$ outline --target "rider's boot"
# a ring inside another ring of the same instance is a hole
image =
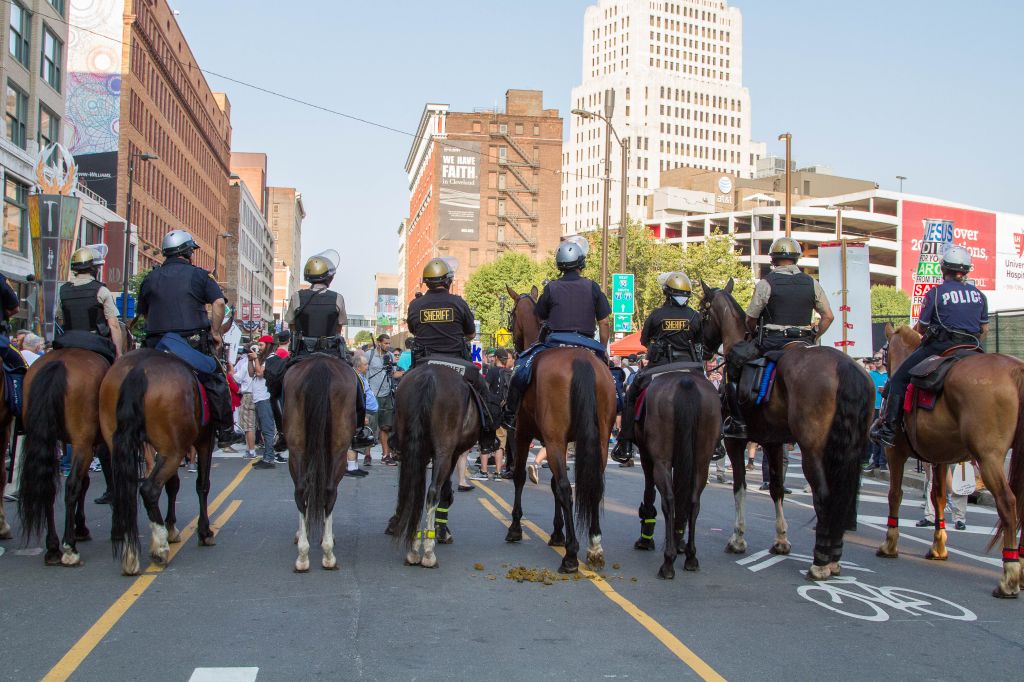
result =
[[[514,430],[516,423],[516,417],[522,397],[522,391],[514,381],[509,386],[501,417],[501,425],[508,430]]]
[[[621,421],[621,425],[616,444],[610,456],[614,460],[622,464],[631,465],[633,462],[634,416],[633,401],[627,393],[622,412]]]
[[[901,400],[889,400],[888,396],[884,403],[882,413],[871,429],[870,436],[871,440],[882,447],[894,447],[896,438],[897,426],[901,404]],[[890,402],[894,404],[890,407]]]
[[[729,381],[725,385],[725,392],[727,399],[729,414],[724,422],[723,435],[726,438],[741,439],[747,439],[747,427],[743,417],[738,395],[738,387],[736,382]]]

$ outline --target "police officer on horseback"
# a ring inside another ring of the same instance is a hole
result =
[[[220,287],[209,272],[192,264],[192,255],[200,248],[188,231],[178,229],[168,232],[163,238],[161,248],[165,261],[147,275],[140,286],[137,315],[146,317],[146,338],[144,344],[147,348],[157,348],[164,336],[172,333],[181,337],[194,349],[212,358],[222,343],[221,331],[225,309],[225,297]],[[206,390],[210,405],[211,421],[219,428],[225,428],[233,424],[229,388],[221,366],[218,361],[213,372],[199,372],[199,378]],[[206,305],[212,306],[212,314],[207,314]]]
[[[336,273],[340,256],[335,250],[327,250],[309,258],[303,267],[303,278],[311,284],[310,288],[297,291],[292,297],[284,318],[291,328],[289,365],[313,353],[322,353],[338,357],[346,362],[351,362],[343,333],[347,320],[345,301],[341,294],[329,288]],[[376,444],[373,434],[365,424],[365,396],[357,383],[356,417],[357,427],[352,440],[352,449],[362,449]]]
[[[827,296],[817,280],[802,271],[797,264],[802,254],[801,244],[791,237],[781,237],[771,244],[769,254],[773,268],[766,277],[758,281],[746,313],[747,330],[755,335],[757,348],[762,352],[778,350],[795,341],[814,343],[826,332],[834,318]],[[725,387],[729,414],[724,431],[724,437],[746,439],[746,427],[739,404],[738,387],[740,368],[731,363],[727,368]],[[814,311],[820,316],[817,326],[812,326]]]
[[[72,254],[70,267],[73,274],[69,282],[62,285],[58,291],[58,302],[56,308],[56,320],[63,333],[54,340],[55,347],[83,347],[100,352],[112,360],[123,353],[123,342],[116,304],[110,290],[97,277],[100,266],[104,263],[107,247],[103,244],[82,246]],[[81,334],[92,334],[99,343],[89,344],[90,337],[82,337]]]
[[[585,238],[577,236],[566,239],[560,244],[555,255],[556,266],[562,274],[559,279],[548,282],[536,305],[535,312],[543,325],[539,344],[532,349],[527,349],[517,361],[502,417],[502,423],[508,429],[514,429],[516,414],[524,392],[529,364],[551,333],[562,333],[579,336],[580,345],[595,348],[598,344],[592,341],[596,328],[599,332],[600,347],[606,347],[611,333],[611,309],[608,299],[597,283],[581,275],[585,266],[589,245]]]
[[[888,383],[883,416],[872,430],[871,437],[878,444],[887,447],[894,447],[904,396],[910,381],[910,371],[929,356],[938,355],[955,345],[974,345],[979,347],[988,330],[988,310],[986,297],[977,287],[965,280],[972,267],[971,253],[961,246],[951,245],[945,250],[940,263],[943,281],[940,285],[929,290],[925,295],[919,320],[915,328],[922,336],[921,345],[908,356],[892,374]]]
[[[20,301],[17,294],[8,282],[6,276],[0,274],[0,312],[2,312],[2,323],[0,323],[0,355],[5,371],[9,373],[13,386],[14,395],[7,401],[14,404],[20,410],[24,376],[28,368],[27,362],[18,349],[14,347],[10,338],[10,326],[9,321],[20,309]]]
[[[474,315],[463,298],[449,291],[455,275],[455,262],[442,258],[433,258],[424,267],[422,280],[429,287],[424,294],[415,298],[409,305],[407,316],[408,329],[415,339],[411,350],[413,368],[431,356],[445,356],[470,361],[471,357],[467,343],[475,338],[476,332]],[[472,386],[482,401],[480,448],[482,453],[492,453],[500,446],[496,439],[494,419],[487,407],[488,390],[484,378],[476,372]]]
[[[692,287],[689,277],[683,271],[667,273],[659,278],[665,297],[664,303],[650,314],[645,322],[641,335],[641,342],[648,350],[648,367],[641,371],[632,381],[623,406],[620,430],[616,446],[611,455],[614,460],[625,464],[632,463],[633,454],[635,403],[644,389],[649,385],[654,368],[677,362],[702,362],[702,354],[699,348],[701,340],[701,316],[688,305]]]

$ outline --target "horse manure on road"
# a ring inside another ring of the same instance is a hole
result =
[[[485,568],[483,564],[478,562],[473,565],[473,568],[477,571],[481,571],[485,570]]]

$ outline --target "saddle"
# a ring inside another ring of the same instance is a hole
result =
[[[86,350],[99,354],[112,364],[115,359],[115,349],[112,341],[96,334],[82,330],[69,330],[55,337],[52,343],[54,349],[75,348]]]
[[[645,372],[646,377],[650,380],[647,385],[640,393],[636,401],[634,415],[635,420],[638,422],[642,421],[645,411],[646,394],[650,387],[651,383],[658,376],[674,373],[698,373],[704,377],[704,368],[703,363],[690,361],[681,361],[666,364],[647,369]]]
[[[939,354],[930,356],[913,367],[909,372],[911,379],[904,400],[904,412],[910,412],[916,405],[929,411],[933,409],[944,387],[944,383],[949,371],[960,359],[984,352],[978,345],[969,344],[952,346]]]
[[[759,406],[770,398],[776,375],[776,367],[779,360],[786,351],[792,344],[788,344],[783,349],[764,352],[763,356],[745,363],[742,369],[738,389],[740,403],[752,403]]]
[[[582,348],[590,351],[599,357],[603,362],[607,362],[606,349],[598,340],[573,332],[552,332],[542,339],[538,341],[523,351],[518,360],[512,378],[512,382],[521,388],[530,384],[532,380],[533,365],[537,356],[544,351],[555,348],[566,347]]]
[[[482,424],[491,424],[490,412],[484,401],[484,396],[480,395],[475,384],[480,381],[480,368],[472,362],[454,356],[428,355],[419,364],[446,368],[460,375],[467,384],[481,420]]]

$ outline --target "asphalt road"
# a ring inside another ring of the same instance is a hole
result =
[[[313,546],[309,574],[294,574],[296,514],[287,469],[244,471],[240,459],[216,458],[211,499],[236,481],[212,516],[219,525],[216,548],[200,548],[191,536],[163,571],[123,578],[109,551],[109,508],[88,504],[93,541],[80,546],[85,565],[75,569],[44,567],[38,544],[0,541],[0,680],[56,679],[95,680],[292,680],[325,679],[414,680],[671,679],[720,676],[730,680],[911,679],[1019,679],[1024,653],[1024,600],[996,600],[989,595],[1000,574],[998,554],[983,550],[996,517],[991,509],[970,506],[967,532],[949,531],[950,560],[942,563],[925,561],[931,531],[904,527],[899,560],[876,559],[886,514],[883,485],[866,479],[860,505],[859,530],[847,536],[843,581],[821,589],[803,577],[813,545],[813,516],[798,465],[791,466],[786,508],[794,554],[789,558],[769,556],[775,517],[767,494],[750,492],[746,556],[722,552],[733,523],[732,488],[712,483],[704,493],[698,528],[699,573],[683,572],[680,558],[673,582],[656,578],[661,552],[635,552],[642,477],[640,469],[609,468],[603,522],[607,565],[598,579],[522,583],[506,578],[510,567],[557,570],[559,557],[528,524],[523,544],[503,542],[512,482],[480,483],[475,491],[458,493],[450,515],[455,544],[438,547],[439,568],[406,567],[401,550],[382,532],[396,500],[397,469],[374,465],[365,479],[345,478],[334,515],[339,572],[319,569],[319,547]],[[549,532],[553,506],[545,469],[540,486],[527,483],[526,518]],[[195,516],[194,475],[183,472],[178,514],[182,527]],[[920,491],[907,490],[902,517],[909,526],[920,517]]]

